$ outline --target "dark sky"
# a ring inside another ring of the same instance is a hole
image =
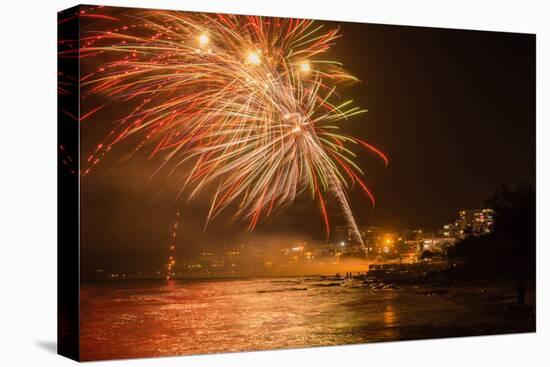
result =
[[[342,94],[370,112],[343,124],[344,132],[362,138],[387,153],[391,163],[385,172],[379,159],[367,155],[359,157],[359,164],[367,169],[367,181],[378,200],[374,211],[359,189],[351,193],[350,202],[359,225],[376,225],[391,228],[437,227],[454,220],[458,209],[480,207],[499,184],[514,185],[522,181],[535,183],[535,39],[534,35],[345,23],[327,23],[327,27],[340,26],[343,35],[329,53],[362,81],[342,90]],[[162,178],[148,179],[158,163],[139,156],[123,163],[119,162],[122,155],[114,150],[91,175],[82,179],[82,263],[84,271],[99,267],[137,271],[165,262],[167,243],[178,207],[182,214],[177,245],[180,256],[199,247],[217,247],[233,245],[246,229],[246,224],[223,217],[212,223],[204,233],[205,203],[200,201],[188,205],[173,200],[178,186]],[[307,197],[298,200],[294,206],[270,221],[259,225],[253,236],[262,240],[268,237],[323,239],[324,229],[318,205]],[[93,124],[88,120],[82,127],[82,155],[86,155],[110,127],[105,122],[113,119],[112,110],[97,113]],[[90,109],[94,101],[84,99],[81,110]],[[343,222],[337,215],[331,215],[333,226]]]
[[[398,227],[437,226],[454,218],[459,208],[480,207],[499,184],[514,185],[524,180],[534,185],[535,177],[535,35],[520,34],[342,23],[343,36],[334,49],[349,70],[353,71],[363,82],[350,89],[350,95],[369,110],[363,121],[350,123],[350,131],[361,136],[386,151],[390,159],[390,169],[373,179],[372,185],[378,201],[377,209],[367,216],[368,221],[381,225]],[[364,211],[358,211],[359,219]]]

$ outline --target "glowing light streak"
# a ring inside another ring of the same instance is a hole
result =
[[[91,154],[84,175],[114,146],[131,137],[140,138],[128,156],[149,147],[148,158],[161,157],[161,164],[155,174],[177,175],[181,183],[181,194],[192,200],[208,189],[211,202],[206,224],[229,207],[236,208],[234,216],[247,219],[250,231],[264,218],[291,205],[298,196],[307,191],[319,200],[328,238],[330,233],[326,200],[332,198],[336,200],[357,242],[363,244],[347,198],[348,189],[357,182],[374,204],[374,198],[364,182],[353,147],[360,147],[379,156],[387,167],[388,159],[381,151],[364,141],[340,132],[340,122],[366,112],[349,101],[340,101],[340,83],[358,80],[336,61],[323,59],[329,48],[339,36],[337,29],[326,31],[311,20],[277,19],[247,16],[200,14],[155,10],[117,21],[114,29],[98,30],[82,36],[87,41],[78,51],[84,63],[92,62],[99,55],[109,60],[93,68],[93,74],[85,75],[80,82],[85,94],[100,94],[132,109],[112,130],[98,149]],[[168,249],[173,255],[176,227]],[[174,262],[168,262],[168,278],[172,277]],[[69,51],[65,57],[75,57]]]

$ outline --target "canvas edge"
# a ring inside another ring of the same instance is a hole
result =
[[[57,322],[57,353],[68,358],[80,361],[80,348],[79,344],[80,332],[79,300],[80,274],[80,247],[79,168],[80,163],[79,140],[79,57],[70,58],[60,57],[59,52],[69,50],[69,45],[62,40],[80,40],[80,4],[70,8],[57,12],[57,23],[58,52],[57,61],[58,92],[57,105],[57,148],[58,152],[57,173]],[[74,82],[67,84],[68,79]]]

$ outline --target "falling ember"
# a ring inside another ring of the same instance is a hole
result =
[[[387,159],[381,151],[359,139],[340,133],[340,123],[365,111],[340,98],[342,82],[358,80],[336,62],[322,58],[340,35],[337,30],[324,30],[312,20],[279,19],[271,20],[262,17],[215,14],[199,14],[155,10],[143,12],[142,16],[119,20],[114,30],[95,30],[84,36],[89,43],[78,50],[85,63],[99,54],[108,56],[108,60],[91,74],[82,76],[81,86],[86,94],[101,94],[128,104],[129,112],[91,155],[87,174],[95,162],[114,146],[132,136],[141,139],[129,154],[149,148],[149,157],[161,156],[162,162],[157,172],[171,164],[174,168],[163,171],[181,180],[181,192],[193,200],[209,187],[213,189],[206,224],[225,210],[236,208],[235,216],[248,219],[250,231],[260,221],[293,203],[298,195],[308,192],[320,201],[327,235],[330,234],[326,199],[335,198],[358,242],[363,243],[346,196],[356,182],[374,204],[374,199],[364,181],[364,173],[356,163],[354,147],[380,156],[387,165]],[[177,220],[169,244],[170,257],[175,250]],[[167,265],[167,279],[174,276],[174,263],[171,258]],[[121,27],[120,22],[129,22]]]
[[[171,244],[169,247],[169,253],[168,260],[166,266],[166,280],[169,280],[175,277],[176,273],[175,272],[175,244]],[[179,222],[180,213],[178,211],[176,214],[176,219],[173,224],[170,243],[174,242],[177,235],[177,230]]]

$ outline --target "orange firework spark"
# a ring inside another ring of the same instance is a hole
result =
[[[175,272],[175,263],[176,265],[175,258],[175,242],[177,234],[177,229],[179,224],[180,214],[178,211],[176,214],[176,219],[173,225],[173,228],[171,234],[169,244],[170,242],[169,249],[169,254],[166,271],[166,280],[169,280],[175,277],[176,273]]]
[[[138,101],[138,106],[126,116],[89,157],[88,162],[93,165],[116,144],[131,136],[140,136],[142,140],[134,151],[150,146],[150,156],[162,156],[161,168],[170,162],[173,166],[169,174],[178,175],[189,200],[196,198],[207,186],[214,189],[206,224],[231,204],[237,204],[236,215],[247,219],[251,231],[261,219],[292,204],[298,195],[308,191],[312,198],[318,198],[329,235],[329,225],[324,196],[336,198],[357,241],[362,242],[347,199],[347,191],[356,181],[374,203],[374,199],[363,180],[364,173],[354,161],[355,157],[352,147],[361,147],[379,156],[387,166],[387,157],[378,149],[363,141],[340,132],[340,122],[365,111],[353,105],[353,101],[342,101],[336,91],[343,82],[357,80],[337,62],[324,59],[326,52],[339,36],[338,30],[324,30],[324,26],[309,20],[270,18],[216,14],[200,14],[157,10],[141,12],[138,16],[119,19],[114,29],[91,32],[82,38],[79,57],[88,59],[100,55],[112,57],[91,74],[82,76],[81,84],[87,94],[102,94],[123,102]]]

